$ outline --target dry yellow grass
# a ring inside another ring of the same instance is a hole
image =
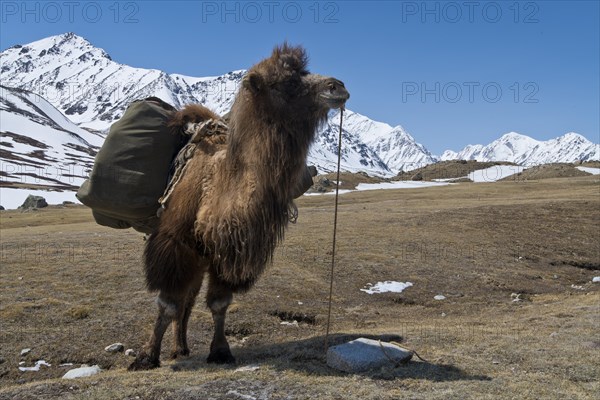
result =
[[[363,335],[400,335],[405,345],[418,351],[426,360],[351,376],[329,369],[324,362],[323,339],[326,318],[333,203],[332,196],[305,197],[299,201],[300,221],[290,228],[272,266],[251,292],[237,297],[226,326],[238,365],[259,364],[257,371],[235,372],[234,367],[216,367],[205,363],[212,328],[210,315],[200,298],[190,321],[191,357],[173,362],[166,361],[171,339],[167,334],[162,369],[129,374],[125,367],[133,360],[123,354],[109,355],[103,348],[116,341],[138,350],[147,338],[154,315],[153,295],[145,291],[140,260],[144,241],[141,234],[98,227],[84,207],[53,208],[27,213],[8,211],[0,212],[1,241],[0,300],[0,399],[75,398],[214,399],[258,398],[275,399],[485,399],[596,398],[600,368],[600,284],[590,283],[593,276],[600,275],[600,179],[592,176],[529,182],[501,182],[493,184],[466,184],[422,189],[360,192],[341,195],[331,344]],[[367,284],[386,280],[409,281],[415,284],[400,294],[369,295],[359,290]],[[99,364],[106,371],[96,376],[75,381],[60,380],[68,368],[60,363]],[[53,365],[38,372],[19,372],[19,360],[30,366],[39,358]],[[298,327],[282,325],[280,317],[302,319]],[[31,354],[20,358],[20,349],[30,347]],[[511,293],[519,293],[523,301],[513,303]],[[439,293],[447,297],[441,302],[432,298]]]

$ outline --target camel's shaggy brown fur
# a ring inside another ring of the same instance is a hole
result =
[[[198,104],[192,104],[185,106],[183,110],[176,112],[170,120],[168,126],[172,128],[175,131],[181,130],[185,127],[187,123],[196,123],[204,121],[210,119],[220,119],[220,117],[216,114],[210,110],[203,106]]]
[[[208,362],[233,362],[224,333],[225,313],[233,293],[248,290],[260,275],[272,257],[276,245],[282,238],[289,219],[288,211],[293,205],[293,193],[304,170],[308,150],[319,124],[325,119],[330,108],[341,107],[349,96],[342,83],[338,80],[308,73],[306,55],[303,48],[284,45],[274,50],[271,56],[251,68],[244,78],[229,117],[229,134],[205,137],[186,168],[186,172],[172,194],[167,208],[161,216],[159,228],[148,240],[144,256],[148,289],[159,291],[159,316],[150,342],[132,365],[131,370],[157,367],[162,336],[169,323],[173,321],[176,340],[174,356],[189,354],[185,338],[188,317],[206,272],[210,278],[207,301],[215,322],[215,331]],[[202,106],[191,105],[176,113],[170,124],[175,129],[181,129],[188,123],[219,117]]]

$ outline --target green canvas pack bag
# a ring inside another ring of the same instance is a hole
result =
[[[133,228],[140,232],[151,234],[157,229],[159,220],[160,201],[169,183],[169,179],[173,171],[173,162],[179,152],[190,140],[190,132],[174,132],[166,126],[168,121],[176,109],[158,98],[152,97],[133,102],[118,121],[112,125],[103,145],[96,156],[89,179],[85,180],[76,195],[79,201],[92,209],[93,216],[97,223],[103,226],[119,229]],[[312,177],[317,174],[306,167],[302,176],[295,186],[293,197],[299,197],[313,184]]]
[[[157,212],[160,206],[158,200],[163,194],[168,183],[172,160],[189,139],[181,134],[172,133],[166,125],[175,108],[155,96],[146,99],[133,102],[118,121],[112,125],[102,147],[96,156],[93,168],[89,177],[82,185],[76,195],[80,202],[92,209],[93,216],[98,224],[114,228],[123,229],[132,227],[138,231],[145,233],[152,233],[158,225]]]

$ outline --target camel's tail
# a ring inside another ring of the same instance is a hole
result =
[[[178,292],[184,288],[193,280],[196,273],[198,273],[198,254],[193,248],[159,231],[159,232],[152,234],[148,240],[144,253],[145,263],[146,283],[148,290],[153,291]]]
[[[168,123],[168,126],[177,132],[185,129],[186,125],[189,123],[199,123],[211,119],[217,120],[222,119],[217,114],[202,105],[196,104],[188,104],[181,110],[174,113]]]

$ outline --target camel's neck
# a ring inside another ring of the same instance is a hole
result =
[[[255,185],[253,197],[261,205],[267,200],[280,202],[286,204],[292,200],[291,195],[304,168],[309,147],[314,135],[314,126],[307,122],[295,127],[294,132],[285,124],[268,124],[258,121],[253,124],[253,131],[245,131],[242,127],[232,123],[230,140],[228,146],[225,164],[234,175],[234,181],[241,185],[251,179]]]
[[[208,252],[215,255],[215,262],[220,278],[234,285],[241,285],[245,282],[253,282],[271,258],[277,244],[282,238],[290,217],[289,211],[293,200],[293,191],[305,164],[306,155],[311,138],[305,139],[303,143],[293,139],[289,132],[274,129],[274,126],[253,126],[254,132],[240,131],[236,124],[230,123],[230,135],[225,155],[218,165],[209,201],[205,201],[196,222],[195,229],[201,233],[201,240],[207,248]]]
[[[272,256],[277,243],[281,240],[290,217],[289,212],[293,199],[293,193],[305,165],[307,152],[314,135],[314,125],[308,122],[296,123],[293,131],[284,124],[264,123],[257,119],[244,118],[232,111],[227,149],[216,166],[214,181],[208,200],[203,202],[195,227],[208,251],[213,254],[220,278],[231,284],[240,285],[244,282],[251,282],[258,276]]]

